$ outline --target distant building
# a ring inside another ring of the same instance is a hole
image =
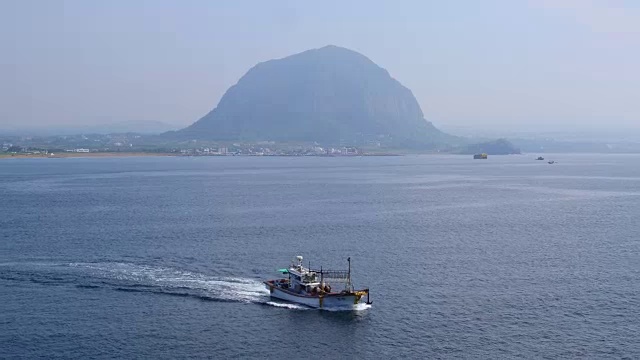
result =
[[[88,149],[82,148],[78,148],[74,150],[74,152],[79,153],[88,153],[91,151]]]
[[[342,150],[342,155],[357,155],[358,151],[357,152],[357,148],[351,147],[344,147]]]

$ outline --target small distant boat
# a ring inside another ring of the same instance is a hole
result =
[[[536,158],[536,160],[544,160],[544,157],[543,157],[539,156],[541,157]]]
[[[489,156],[485,153],[481,153],[483,154],[475,154],[473,158],[476,159],[487,159],[488,157]]]
[[[548,161],[548,164],[555,164],[555,161],[551,160],[552,161]]]
[[[348,270],[329,270],[305,268],[302,263],[303,257],[297,256],[288,269],[277,270],[283,274],[287,274],[289,278],[284,278],[265,281],[266,288],[270,291],[270,297],[315,308],[347,309],[353,309],[360,303],[366,294],[366,304],[370,305],[369,294],[369,289],[355,290],[351,283],[351,265],[350,258],[347,259],[349,264]],[[340,290],[333,289],[326,280],[344,283],[344,288]]]

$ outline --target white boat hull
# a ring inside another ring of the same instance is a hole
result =
[[[352,294],[347,294],[343,295],[339,294],[334,294],[322,296],[313,296],[297,295],[281,289],[267,285],[267,289],[269,289],[271,297],[277,299],[289,302],[300,304],[314,308],[347,309],[353,309],[359,303],[364,301],[363,296]]]

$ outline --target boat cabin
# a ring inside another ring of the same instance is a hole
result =
[[[297,262],[293,262],[287,271],[289,275],[289,281],[287,287],[292,291],[299,293],[304,293],[314,295],[325,292],[327,293],[331,292],[331,286],[325,282],[325,278],[331,277],[331,273],[334,273],[335,271],[326,272],[322,270],[313,270],[309,268],[305,268],[302,264],[303,256],[297,256],[296,258]],[[345,280],[348,276],[344,275]]]

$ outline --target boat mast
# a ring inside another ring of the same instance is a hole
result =
[[[347,286],[347,290],[349,290],[349,292],[352,288],[351,283],[351,260],[349,256],[348,258],[348,269]]]

